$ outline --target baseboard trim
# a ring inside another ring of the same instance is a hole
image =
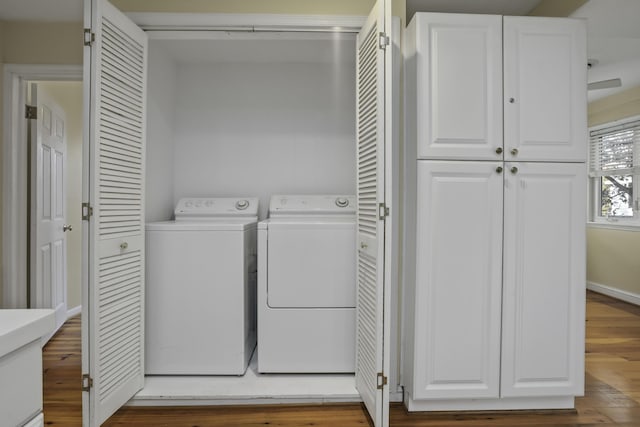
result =
[[[82,306],[80,305],[77,306],[67,310],[67,320],[72,317],[77,316],[75,315],[81,314],[82,310]]]
[[[593,282],[587,281],[587,289],[592,291],[612,297],[632,304],[640,306],[640,294],[638,294],[616,288],[609,286]]]

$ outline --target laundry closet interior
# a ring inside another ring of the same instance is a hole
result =
[[[267,219],[270,197],[277,194],[324,195],[354,195],[356,184],[355,118],[356,36],[355,32],[294,30],[286,31],[238,29],[229,31],[148,31],[147,145],[145,215],[147,223],[172,219],[177,202],[184,198],[229,197],[242,199],[259,198],[259,220]],[[147,375],[144,389],[133,399],[132,404],[175,404],[181,400],[191,403],[213,403],[256,402],[359,401],[352,373],[257,374],[255,358],[244,375]],[[177,313],[189,310],[189,302],[203,297],[197,295],[185,295],[173,307]],[[152,275],[147,271],[147,296],[153,293]],[[207,328],[227,328],[225,323],[207,325]],[[206,340],[207,336],[193,336],[193,340]],[[154,327],[147,316],[147,329]]]

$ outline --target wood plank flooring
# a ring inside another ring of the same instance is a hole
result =
[[[547,426],[570,427],[640,427],[640,308],[605,296],[589,292],[587,302],[586,388],[584,397],[578,398],[575,411],[565,411],[457,413],[407,413],[401,404],[391,404],[391,427],[470,427],[515,426],[538,427]],[[353,427],[371,425],[361,404],[297,405],[204,407],[157,407],[151,408],[123,407],[106,422],[105,426],[227,427],[232,426],[280,426]],[[45,425],[70,427],[81,426],[81,398],[80,383],[81,367],[80,318],[70,319],[43,350]]]

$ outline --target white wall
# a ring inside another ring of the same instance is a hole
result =
[[[173,149],[174,139],[173,135],[175,94],[175,87],[177,80],[175,65],[158,44],[150,43],[148,61],[147,147],[146,152],[146,199],[145,210],[146,221],[156,221],[170,218],[174,209],[174,168]]]
[[[165,104],[170,101],[175,113],[173,124],[173,172],[171,172],[167,154],[168,144],[160,143],[151,135],[148,141],[147,219],[169,218],[158,193],[170,189],[165,177],[170,173],[174,175],[173,204],[183,196],[256,196],[261,198],[261,217],[265,218],[271,194],[355,193],[355,63],[350,61],[289,63],[275,62],[252,62],[244,57],[241,62],[199,63],[178,63],[177,68],[175,93],[162,99]],[[150,53],[150,90],[155,73]],[[150,117],[155,123],[160,115],[150,107]],[[171,132],[168,127],[157,132],[167,137]],[[167,92],[169,71],[164,71],[167,75],[162,80]],[[162,146],[162,155],[154,152]],[[167,120],[161,126],[167,126],[171,121]],[[150,91],[150,100],[156,96]]]

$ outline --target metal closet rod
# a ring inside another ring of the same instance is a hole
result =
[[[286,32],[307,33],[312,32],[335,33],[346,33],[350,34],[359,32],[361,28],[336,26],[333,27],[319,26],[266,26],[191,26],[187,27],[175,26],[142,26],[143,31],[168,31],[191,32],[199,31],[216,32]]]

